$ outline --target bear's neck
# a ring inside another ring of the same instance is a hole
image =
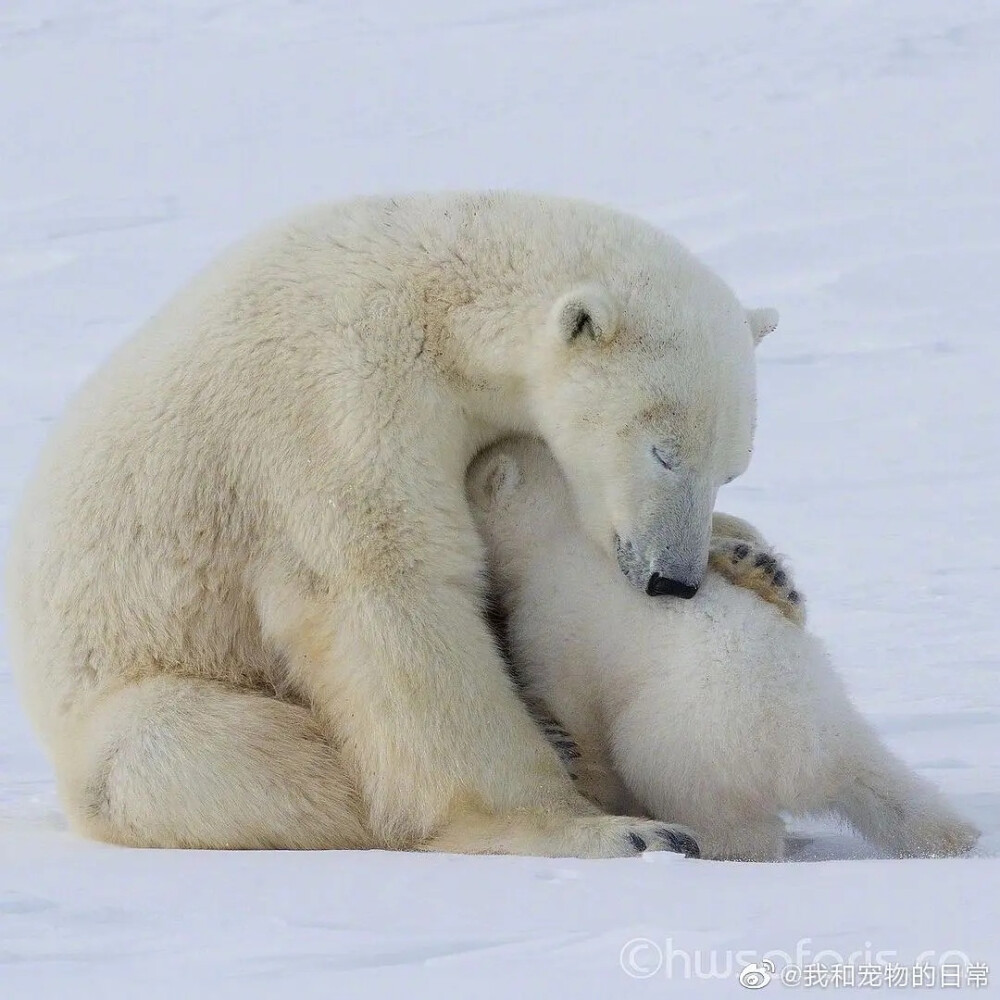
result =
[[[526,286],[521,294],[512,294],[508,284],[502,297],[491,282],[477,289],[465,283],[460,295],[449,289],[447,295],[437,281],[424,290],[423,354],[437,367],[441,380],[462,411],[478,425],[485,444],[502,437],[517,434],[537,435],[538,428],[532,412],[533,359],[537,353],[533,339],[543,327],[547,297]]]

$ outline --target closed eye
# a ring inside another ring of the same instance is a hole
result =
[[[674,468],[674,461],[669,455],[656,446],[652,446],[652,453],[657,462],[665,469],[672,471]]]

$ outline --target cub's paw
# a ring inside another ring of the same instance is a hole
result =
[[[574,738],[556,718],[541,699],[522,690],[521,697],[530,715],[546,739],[560,757],[564,767],[575,782],[579,776],[581,752]]]
[[[575,740],[555,719],[549,717],[544,719],[538,719],[543,735],[556,751],[569,775],[575,782],[579,777],[579,768],[581,752]]]
[[[709,566],[736,585],[753,591],[769,603],[773,604],[791,621],[800,625],[804,624],[806,616],[803,598],[793,585],[787,570],[776,555],[765,546],[737,538],[714,538],[710,549]]]

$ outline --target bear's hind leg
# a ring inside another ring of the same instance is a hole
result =
[[[68,735],[66,750],[55,755],[61,796],[75,829],[96,839],[131,846],[177,848],[260,849],[366,848],[376,846],[362,819],[358,796],[344,769],[338,750],[329,743],[309,710],[259,693],[231,688],[212,681],[172,676],[158,676],[127,685],[95,702]]]
[[[977,829],[954,813],[935,788],[896,759],[873,736],[864,750],[841,761],[833,804],[834,809],[868,840],[895,856],[906,857],[934,857],[964,854],[973,848],[980,834]]]

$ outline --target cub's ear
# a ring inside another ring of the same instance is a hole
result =
[[[504,501],[515,491],[522,481],[521,469],[517,461],[508,453],[500,451],[486,459],[480,474],[480,481],[483,492],[492,504],[499,503]]]
[[[573,289],[559,299],[554,308],[555,323],[561,340],[566,344],[585,341],[600,342],[610,341],[617,332],[619,321],[619,310],[613,298],[603,286],[596,284],[586,284]]]
[[[779,314],[775,308],[756,308],[747,310],[747,316],[752,332],[755,344],[759,344],[765,336],[774,331],[778,324]]]

